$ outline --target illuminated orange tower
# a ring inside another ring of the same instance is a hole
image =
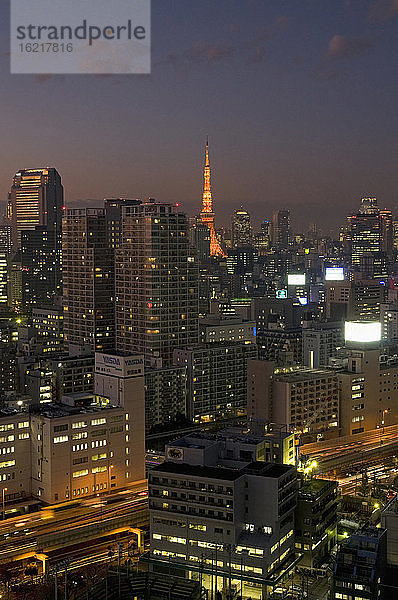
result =
[[[218,256],[225,257],[227,256],[220,244],[216,236],[214,225],[214,215],[212,203],[212,198],[210,178],[210,165],[209,158],[208,139],[206,142],[206,154],[204,172],[204,184],[202,204],[202,210],[200,215],[202,223],[206,225],[210,232],[210,252],[211,256]]]

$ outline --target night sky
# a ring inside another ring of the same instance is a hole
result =
[[[358,207],[361,196],[377,196],[381,205],[398,213],[397,180],[398,132],[398,0],[152,0],[152,74],[116,76],[38,76],[9,74],[9,12],[6,1],[0,6],[1,98],[0,129],[1,141],[0,198],[5,201],[13,174],[20,168],[55,165],[64,180],[67,206],[100,205],[104,196],[153,197],[163,201],[176,201],[191,215],[200,209],[205,138],[209,134],[213,195],[218,224],[228,225],[231,213],[242,204],[251,213],[256,224],[278,207],[291,208],[294,228],[299,231],[314,221],[325,231],[342,225],[346,214]]]

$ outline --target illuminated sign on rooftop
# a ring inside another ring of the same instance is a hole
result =
[[[343,281],[345,277],[344,276],[344,268],[342,267],[327,267],[325,271],[325,280],[328,281]]]
[[[288,274],[288,285],[291,286],[305,285],[306,281],[306,277],[305,274]]]
[[[353,321],[346,321],[345,324],[345,340],[352,342],[359,342],[363,343],[376,342],[381,340],[381,323],[371,321],[367,322]]]

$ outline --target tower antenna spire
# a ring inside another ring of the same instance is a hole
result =
[[[214,224],[214,216],[212,201],[210,174],[210,167],[208,143],[208,136],[206,136],[205,164],[204,171],[204,183],[202,201],[201,221],[208,227],[210,235],[210,252],[211,256],[217,256],[226,257],[226,254],[222,248],[216,236]]]

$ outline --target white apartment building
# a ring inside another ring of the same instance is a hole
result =
[[[248,596],[255,586],[261,595],[274,586],[282,569],[290,570],[295,562],[294,545],[294,511],[296,504],[297,486],[295,468],[291,466],[222,458],[219,443],[213,439],[188,436],[166,447],[166,461],[151,471],[149,482],[151,545],[151,558],[155,569],[167,565],[184,570],[187,576],[196,579],[201,576],[204,587],[218,591],[233,589]]]

